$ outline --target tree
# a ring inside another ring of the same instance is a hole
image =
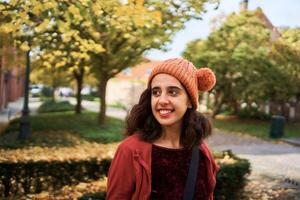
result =
[[[20,1],[13,0],[9,1],[0,1],[1,20],[0,29],[2,32],[11,34],[15,42],[20,48],[26,52],[26,64],[25,83],[24,106],[22,112],[22,116],[20,122],[20,127],[19,138],[23,140],[27,138],[29,134],[30,125],[29,120],[28,96],[29,84],[30,60],[30,54],[35,47],[39,45],[39,38],[47,34],[47,32],[52,26],[51,16],[56,7],[56,2],[52,1],[48,1],[44,2],[32,0],[33,1]]]
[[[37,55],[33,56],[34,60],[32,63],[32,68],[30,76],[31,81],[38,83],[42,83],[51,87],[51,97],[54,102],[55,100],[55,90],[60,86],[66,86],[70,83],[71,77],[70,73],[66,72],[63,68],[65,63],[61,63],[65,60],[65,57],[59,51],[54,51],[49,53],[43,52],[42,57],[38,56]],[[52,54],[57,54],[54,58]],[[61,56],[58,56],[58,54],[61,54]]]
[[[98,37],[99,33],[90,28],[90,18],[87,17],[87,2],[90,2],[90,9],[92,6],[91,1],[64,1],[52,0],[50,1],[22,1],[17,3],[17,1],[1,2],[1,8],[7,19],[1,26],[6,32],[12,32],[15,40],[24,50],[29,50],[28,32],[30,34],[30,41],[31,49],[36,49],[36,57],[41,61],[38,61],[40,67],[39,71],[47,71],[51,68],[52,73],[61,74],[63,70],[73,75],[77,83],[77,104],[75,108],[76,113],[81,113],[81,99],[80,92],[82,87],[84,75],[88,68],[89,57],[88,52],[100,53],[104,50],[101,45],[96,43],[92,38],[79,33],[84,31]],[[52,77],[52,86],[58,86],[55,80],[59,80]]]
[[[149,1],[136,0],[132,0],[125,3],[121,3],[115,0],[113,6],[107,6],[103,1],[96,4],[101,8],[96,11],[102,13],[102,18],[97,18],[96,12],[90,12],[93,19],[95,29],[103,33],[98,41],[102,45],[105,50],[103,53],[91,55],[92,71],[99,80],[98,88],[101,102],[100,106],[99,121],[100,124],[105,124],[106,103],[105,99],[106,93],[106,88],[108,80],[124,69],[133,66],[141,61],[145,52],[150,49],[155,48],[163,48],[165,44],[170,41],[175,32],[183,28],[185,22],[193,18],[199,18],[203,10],[203,6],[206,0],[184,0],[179,2],[174,0],[161,1],[147,0]]]
[[[158,1],[154,0],[135,0],[121,1],[117,0],[107,1],[94,0],[64,1],[55,0],[42,2],[38,1],[22,1],[17,4],[14,0],[8,3],[3,3],[1,8],[11,20],[2,27],[15,31],[16,27],[11,27],[16,24],[19,29],[24,25],[34,32],[32,34],[36,40],[36,44],[42,46],[41,51],[46,48],[49,53],[53,49],[65,50],[67,54],[72,56],[65,65],[66,68],[75,68],[74,75],[77,81],[79,90],[82,84],[85,71],[88,68],[98,79],[99,96],[101,100],[101,104],[99,118],[99,123],[104,125],[105,121],[106,104],[105,99],[107,81],[125,68],[136,65],[142,58],[143,53],[152,48],[163,48],[171,39],[175,32],[183,28],[185,22],[192,18],[200,18],[204,4],[207,0],[184,0],[179,2],[175,0]],[[22,41],[23,46],[28,47],[27,41]],[[59,47],[59,42],[63,42],[64,47]],[[14,10],[18,10],[18,15],[15,14]],[[18,17],[20,12],[22,17]],[[212,3],[217,1],[211,0]]]
[[[289,28],[290,29],[283,30],[281,37],[272,44],[270,52],[270,57],[276,65],[277,69],[276,77],[277,79],[277,85],[275,82],[270,95],[270,100],[275,103],[281,105],[281,115],[289,115],[284,112],[284,107],[287,102],[291,102],[298,99],[299,102],[300,92],[299,88],[300,82],[300,29],[298,28],[293,29]]]
[[[197,40],[190,43],[187,47],[183,55],[187,58],[191,60],[199,66],[209,66],[215,71],[218,82],[214,89],[215,101],[213,109],[213,115],[217,115],[225,104],[235,113],[239,111],[239,105],[243,102],[249,103],[261,100],[265,97],[261,89],[263,82],[260,80],[266,79],[265,75],[269,69],[273,66],[268,57],[268,47],[271,43],[270,38],[270,32],[264,23],[259,17],[260,10],[255,11],[244,11],[238,14],[234,13],[228,16],[222,26],[212,32],[206,40]]]

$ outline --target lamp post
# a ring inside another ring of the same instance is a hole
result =
[[[28,104],[29,102],[29,85],[30,79],[29,81],[30,69],[30,52],[31,48],[30,39],[28,39],[29,47],[30,47],[29,50],[26,51],[26,69],[25,74],[24,93],[24,101],[21,119],[20,120],[20,125],[19,136],[18,136],[20,140],[24,140],[29,136],[30,132],[30,123],[29,114],[30,112]]]

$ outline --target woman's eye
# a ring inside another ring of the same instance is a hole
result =
[[[153,96],[157,96],[161,93],[159,91],[153,90],[152,93]]]
[[[170,95],[174,96],[178,95],[178,91],[174,90],[171,90],[169,91]]]

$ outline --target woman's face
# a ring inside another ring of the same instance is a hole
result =
[[[151,104],[152,112],[155,118],[161,125],[166,127],[180,125],[181,127],[182,119],[188,107],[192,107],[188,96],[184,88],[180,82],[174,77],[170,75],[166,74],[158,74],[152,79],[151,86]]]

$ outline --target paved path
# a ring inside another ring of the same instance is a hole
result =
[[[107,107],[106,113],[109,117],[110,116],[118,118],[123,119],[125,118],[127,114],[125,110],[117,109],[118,108]],[[95,101],[87,101],[83,100],[82,103],[82,107],[89,111],[94,112],[99,112],[100,103]],[[75,105],[76,103],[76,99],[74,98],[68,98],[71,104]]]
[[[19,98],[19,99],[13,102],[10,102],[7,107],[7,108],[0,111],[0,123],[6,123],[10,120],[21,115],[21,112],[23,108],[23,103],[24,99],[23,98]],[[30,114],[36,114],[37,110],[37,109],[41,104],[41,100],[40,102],[39,98],[30,98],[29,100],[29,104]]]
[[[251,174],[250,179],[254,179],[267,178],[271,180],[281,181],[284,185],[285,183],[284,187],[290,188],[294,188],[300,191],[300,148],[295,146],[290,145],[285,143],[274,143],[263,140],[255,137],[225,133],[219,130],[215,130],[214,135],[207,140],[208,143],[211,149],[215,151],[224,150],[230,149],[241,158],[245,158],[249,160],[251,164],[252,170]],[[292,185],[291,182],[295,182]]]
[[[21,98],[17,100],[17,101],[9,103],[7,108],[1,111],[0,112],[0,123],[6,123],[10,120],[16,117],[20,116],[23,106],[23,98]],[[108,107],[107,110],[107,115],[123,119],[126,117],[126,111],[115,108]],[[93,112],[99,112],[99,102],[85,101],[84,99],[82,102],[82,106],[86,109]],[[37,108],[41,105],[41,101],[37,98],[30,98],[29,100],[29,104],[30,114],[33,115],[37,113]],[[76,102],[75,98],[66,98],[66,100],[69,100],[74,106]]]

